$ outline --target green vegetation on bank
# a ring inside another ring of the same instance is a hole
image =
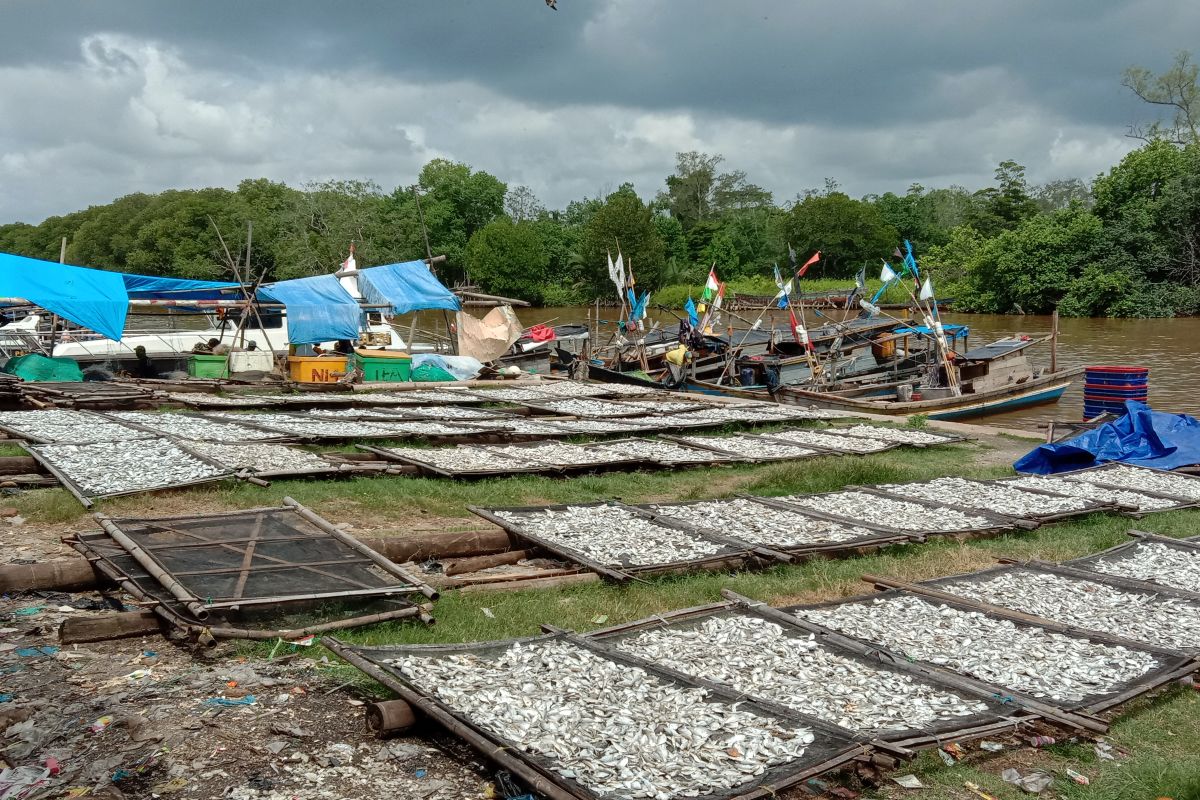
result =
[[[675,169],[659,190],[625,183],[605,196],[579,198],[560,209],[546,209],[531,191],[464,164],[438,159],[425,164],[414,185],[387,190],[372,181],[335,180],[295,187],[263,179],[246,179],[233,190],[213,188],[134,195],[41,222],[0,225],[0,251],[53,260],[66,236],[68,262],[108,269],[196,278],[229,278],[217,227],[235,252],[244,246],[247,223],[254,222],[252,266],[270,280],[333,272],[355,242],[361,266],[422,258],[428,250],[448,257],[439,274],[446,282],[470,281],[489,291],[547,305],[583,304],[616,292],[607,275],[607,255],[620,249],[641,290],[658,290],[655,303],[676,307],[702,285],[711,265],[733,293],[773,294],[772,264],[786,268],[789,244],[803,259],[816,250],[823,254],[798,290],[848,286],[860,267],[873,277],[903,239],[913,242],[921,266],[935,277],[940,297],[954,297],[958,310],[1004,313],[1060,311],[1067,315],[1158,316],[1200,312],[1200,91],[1197,65],[1183,52],[1162,75],[1131,67],[1124,84],[1153,106],[1177,110],[1175,117],[1134,132],[1147,142],[1103,175],[1070,177],[1032,186],[1021,163],[1005,159],[996,168],[994,186],[911,187],[905,192],[850,197],[833,178],[780,202],[738,169],[724,170],[722,156],[691,152],[677,154]]]

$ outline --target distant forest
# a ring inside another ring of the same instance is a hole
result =
[[[660,295],[677,299],[698,288],[713,264],[722,280],[769,290],[772,264],[785,264],[789,243],[803,257],[819,249],[824,257],[810,277],[849,280],[863,265],[873,277],[903,239],[912,241],[920,265],[933,275],[940,297],[953,297],[959,311],[1060,313],[1079,316],[1164,316],[1200,313],[1200,92],[1196,92],[1196,66],[1182,53],[1173,67],[1191,78],[1191,103],[1172,126],[1133,131],[1145,144],[1089,183],[1076,178],[1032,186],[1016,161],[1000,162],[992,186],[929,188],[914,184],[904,193],[849,197],[834,179],[781,203],[718,155],[679,153],[674,171],[648,204],[627,183],[605,197],[581,198],[558,210],[546,209],[531,191],[460,163],[434,159],[421,170],[417,183],[388,192],[370,181],[332,181],[295,187],[263,179],[246,179],[234,190],[215,188],[132,195],[33,225],[16,223],[0,226],[0,251],[57,261],[62,237],[68,238],[67,262],[135,273],[216,279],[231,279],[218,230],[232,253],[244,253],[247,221],[253,221],[252,272],[278,279],[333,272],[354,242],[361,266],[446,254],[444,282],[470,281],[487,291],[547,305],[577,304],[614,293],[606,271],[606,253],[619,247],[642,289],[674,288]],[[1125,84],[1145,99],[1177,76],[1130,69]]]

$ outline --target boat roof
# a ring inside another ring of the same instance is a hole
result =
[[[966,360],[987,361],[1012,355],[1038,342],[1031,338],[1010,338],[998,340],[989,344],[974,348],[960,356]]]

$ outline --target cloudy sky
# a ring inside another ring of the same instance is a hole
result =
[[[906,188],[910,184],[983,186],[999,160],[1013,158],[1028,166],[1033,181],[1094,176],[1134,146],[1123,133],[1147,111],[1119,85],[1123,68],[1135,63],[1162,70],[1177,49],[1196,47],[1200,10],[1197,0],[928,0],[915,4],[860,0],[824,3],[789,0],[559,0],[556,12],[539,0],[442,0],[435,2],[288,0],[248,3],[229,0],[0,0],[0,221],[40,219],[137,191],[235,184],[242,178],[264,176],[293,184],[336,177],[372,178],[388,189],[413,182],[421,165],[435,156],[461,160],[514,184],[527,184],[552,208],[632,181],[645,197],[658,191],[679,150],[717,152],[784,201],[832,176],[853,195]]]

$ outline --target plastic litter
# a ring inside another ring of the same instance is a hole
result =
[[[893,777],[893,781],[903,788],[915,790],[929,788],[919,780],[915,775],[910,774],[906,775]]]
[[[255,695],[247,695],[240,698],[232,699],[224,697],[219,697],[209,698],[203,702],[205,705],[210,706],[231,707],[236,706],[248,706],[255,705],[256,701]]]
[[[1032,772],[1023,776],[1015,768],[1005,768],[1000,777],[1006,782],[1017,786],[1027,793],[1036,794],[1046,789],[1054,781],[1052,776],[1042,772]]]
[[[98,734],[104,731],[113,721],[113,717],[110,715],[104,715],[99,718],[89,725],[89,730],[93,733]]]
[[[30,647],[20,648],[15,651],[16,655],[23,658],[52,656],[59,652],[60,648],[53,646],[42,646],[38,647]]]
[[[988,752],[1000,752],[1006,748],[1002,743],[984,740],[979,743],[981,749]]]
[[[1090,785],[1090,780],[1087,776],[1067,767],[1065,774],[1074,782],[1079,785]]]

